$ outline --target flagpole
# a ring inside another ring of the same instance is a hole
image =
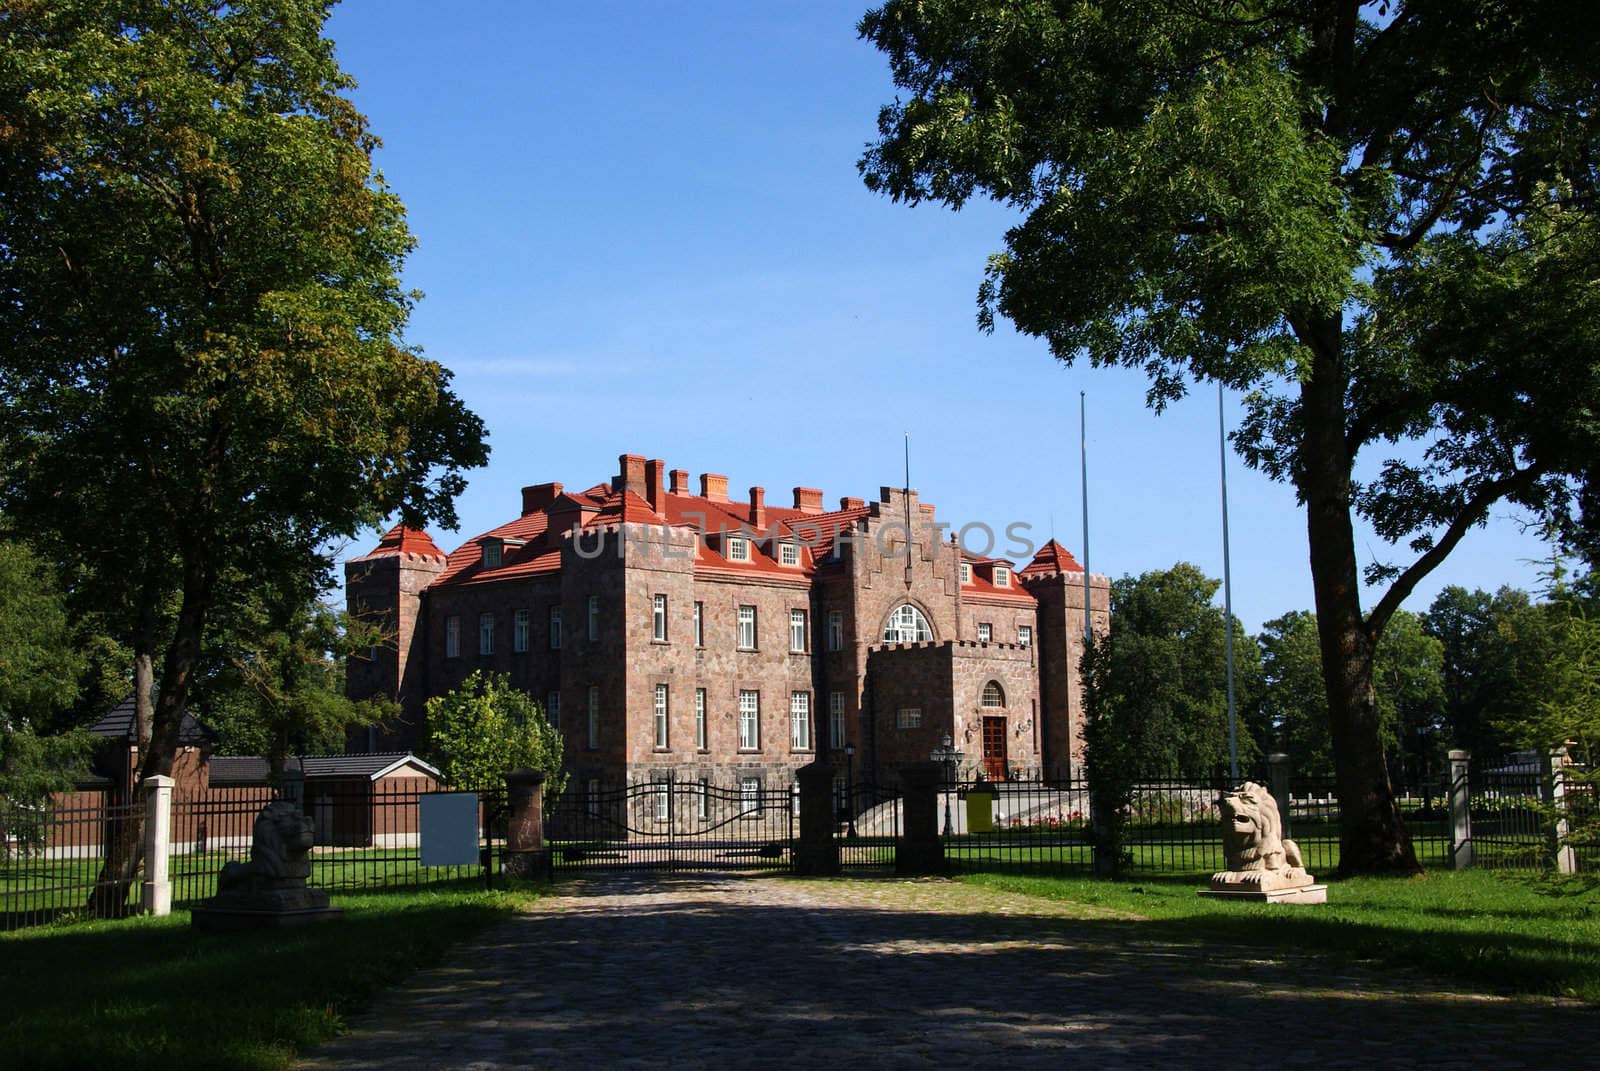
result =
[[[1225,638],[1228,724],[1229,736],[1230,776],[1233,783],[1238,784],[1239,774],[1235,700],[1233,632],[1233,617],[1231,609],[1231,578],[1226,463],[1227,454],[1223,402],[1223,384],[1218,381],[1219,441],[1223,546],[1223,560],[1225,612]]]
[[[1092,638],[1090,568],[1089,549],[1089,515],[1087,485],[1086,409],[1086,391],[1080,391],[1080,443],[1083,523],[1084,614],[1084,637],[1086,648]]]

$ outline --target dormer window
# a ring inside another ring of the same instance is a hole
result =
[[[787,567],[795,567],[799,565],[799,549],[797,544],[788,542],[780,543],[780,564]]]
[[[481,564],[483,569],[495,569],[501,566],[503,558],[503,546],[501,542],[492,540],[481,543]]]
[[[971,583],[972,576],[970,563],[962,562],[959,567],[960,579],[960,583],[964,585]]]
[[[1010,570],[1007,566],[996,564],[993,570],[993,574],[994,578],[993,582],[995,587],[1009,587]]]
[[[727,558],[731,561],[745,562],[749,560],[749,545],[748,540],[740,536],[729,536],[727,543]]]

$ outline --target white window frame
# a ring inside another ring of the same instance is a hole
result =
[[[805,653],[807,649],[807,611],[802,609],[790,609],[790,653]]]
[[[503,562],[503,548],[501,543],[497,541],[488,541],[481,545],[481,567],[486,570],[500,568]]]
[[[847,726],[845,720],[845,696],[843,692],[837,691],[830,693],[830,747],[835,750],[843,750],[848,744]]]
[[[762,783],[760,777],[745,777],[740,779],[739,785],[740,795],[740,814],[746,816],[760,815],[761,810]]]
[[[896,709],[896,730],[903,730],[920,729],[922,724],[922,708],[909,707]]]
[[[702,821],[709,819],[709,781],[703,777],[698,780],[697,787],[697,818]]]
[[[654,802],[653,809],[653,820],[660,822],[669,821],[671,816],[670,800],[671,796],[669,781],[664,779],[652,781]]]
[[[588,694],[587,727],[587,745],[590,750],[598,749],[599,739],[599,706],[600,702],[598,685],[590,684]]]
[[[979,643],[987,643],[992,641],[993,630],[991,622],[979,622],[977,625],[977,638]]]
[[[549,622],[549,647],[552,651],[561,649],[562,643],[562,608],[558,605],[552,605],[550,609]]]
[[[595,817],[599,817],[599,806],[600,782],[598,778],[588,778],[586,785],[586,810],[588,814]]]
[[[755,690],[740,690],[738,699],[739,707],[739,729],[738,750],[743,751],[758,751],[760,746],[760,692]]]
[[[780,565],[787,567],[797,567],[799,563],[799,549],[797,544],[790,542],[781,542],[780,547]]]
[[[491,613],[480,613],[479,620],[478,654],[482,656],[491,656],[494,652],[495,615]]]
[[[653,630],[652,637],[654,642],[666,642],[668,637],[667,632],[667,595],[658,593],[653,596],[653,603],[652,616]]]
[[[814,750],[811,711],[810,693],[803,691],[792,691],[791,696],[791,751],[810,751]]]
[[[513,623],[512,646],[513,653],[527,653],[529,646],[530,622],[530,612],[526,609],[516,609],[513,615]]]
[[[553,728],[559,729],[561,725],[560,720],[560,714],[561,694],[559,690],[552,690],[547,694],[546,713],[546,719]]]
[[[697,750],[705,752],[708,748],[706,708],[706,688],[696,688],[695,693],[695,738]]]
[[[738,649],[743,650],[756,650],[758,637],[757,624],[757,608],[753,605],[739,605],[738,610]]]
[[[696,648],[704,646],[704,605],[702,601],[695,601],[693,605],[693,639]]]
[[[748,540],[741,536],[729,536],[727,543],[727,558],[731,561],[746,562],[750,560]]]
[[[1010,570],[1008,566],[998,564],[993,567],[994,586],[999,587],[1010,587]]]
[[[837,652],[843,649],[843,640],[844,632],[842,611],[834,610],[828,612],[828,650]]]
[[[891,613],[884,631],[884,643],[894,643],[927,642],[933,639],[931,625],[919,609],[910,602],[899,604]],[[911,638],[907,638],[908,632]]]
[[[970,563],[962,562],[959,567],[960,579],[960,583],[964,585],[971,583],[972,576]]]
[[[669,746],[669,712],[668,705],[669,699],[668,686],[664,683],[655,685],[653,711],[655,746],[656,750],[666,750]]]
[[[587,622],[587,634],[590,641],[598,640],[599,628],[600,599],[598,595],[589,595],[587,606],[588,615]]]
[[[1033,641],[1033,631],[1032,626],[1026,625],[1018,625],[1018,645],[1024,648],[1031,648]]]
[[[445,659],[460,658],[460,615],[449,615],[445,621],[445,635],[444,639]]]
[[[991,679],[985,683],[980,692],[980,708],[992,710],[1007,709],[1007,703],[1005,689],[997,680]],[[994,688],[995,695],[999,699],[999,703],[989,703],[990,688]]]

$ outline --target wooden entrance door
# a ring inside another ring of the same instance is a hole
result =
[[[1007,775],[1006,754],[1006,727],[1007,719],[1003,716],[983,716],[982,723],[983,756],[985,776],[990,780],[997,781],[1005,780]]]

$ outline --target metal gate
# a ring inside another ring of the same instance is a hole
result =
[[[574,780],[545,817],[545,832],[555,870],[626,869],[787,871],[793,866],[793,846],[798,836],[798,796],[794,784],[774,788],[752,778],[732,787],[665,776],[660,779],[612,786]]]

